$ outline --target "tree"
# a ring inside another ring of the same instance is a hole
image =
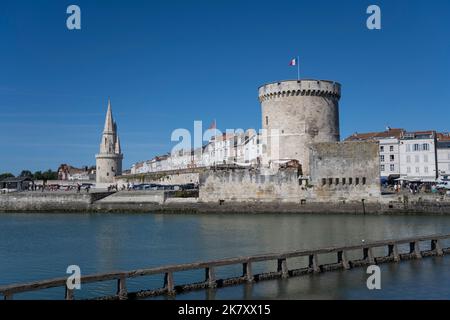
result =
[[[37,171],[33,174],[33,178],[36,180],[43,180],[42,176],[42,172],[41,171]]]
[[[3,173],[1,174],[0,175],[0,180],[7,179],[5,178],[16,177],[11,173]]]
[[[32,178],[33,176],[32,172],[28,170],[24,170],[20,173],[19,177],[28,177]]]

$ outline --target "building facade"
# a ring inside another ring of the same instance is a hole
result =
[[[369,140],[378,141],[380,154],[380,175],[383,181],[397,179],[413,181],[435,181],[440,175],[450,172],[450,150],[448,146],[450,143],[450,137],[436,132],[432,130],[426,131],[416,131],[408,132],[403,129],[393,129],[389,128],[383,132],[378,132],[355,134],[346,139],[346,141],[362,141]]]
[[[418,131],[416,132],[405,132],[402,136],[399,147],[400,151],[400,177],[409,180],[434,181],[438,176],[437,166],[436,131]]]
[[[438,172],[440,177],[450,177],[450,135],[447,133],[442,133],[437,135],[437,154]]]
[[[121,151],[120,141],[117,130],[117,125],[113,118],[110,100],[108,102],[108,106],[102,138],[99,152],[96,156],[96,183],[114,183],[114,177],[122,174],[122,165],[123,155]]]

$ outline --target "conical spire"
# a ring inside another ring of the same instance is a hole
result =
[[[117,137],[115,145],[115,153],[117,154],[121,154],[121,149],[119,136],[117,134]]]
[[[108,107],[106,116],[104,129],[104,133],[114,133],[114,124],[112,114],[111,103],[109,98],[108,100]]]

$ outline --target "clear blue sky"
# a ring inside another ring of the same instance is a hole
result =
[[[292,1],[196,0],[152,1],[42,0],[38,1],[6,0],[0,2],[0,172],[10,171],[17,175],[22,169],[39,170],[56,169],[61,162],[78,166],[94,164],[104,120],[107,100],[110,95],[125,155],[124,167],[171,149],[170,134],[176,128],[193,128],[193,120],[203,120],[206,127],[216,118],[218,128],[260,128],[260,107],[257,97],[257,87],[263,83],[296,78],[296,69],[287,65],[292,57],[300,55],[301,77],[337,80],[344,85],[340,107],[341,133],[343,139],[354,132],[382,130],[388,125],[412,130],[423,129],[450,130],[450,0],[420,1],[403,0],[387,1]],[[371,31],[366,28],[366,7],[376,3],[382,8],[382,31]],[[82,31],[69,31],[66,27],[66,7],[71,4],[80,5],[82,12]]]

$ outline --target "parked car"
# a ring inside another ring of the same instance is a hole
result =
[[[450,181],[443,181],[439,183],[436,186],[436,187],[439,191],[441,189],[450,190]]]

